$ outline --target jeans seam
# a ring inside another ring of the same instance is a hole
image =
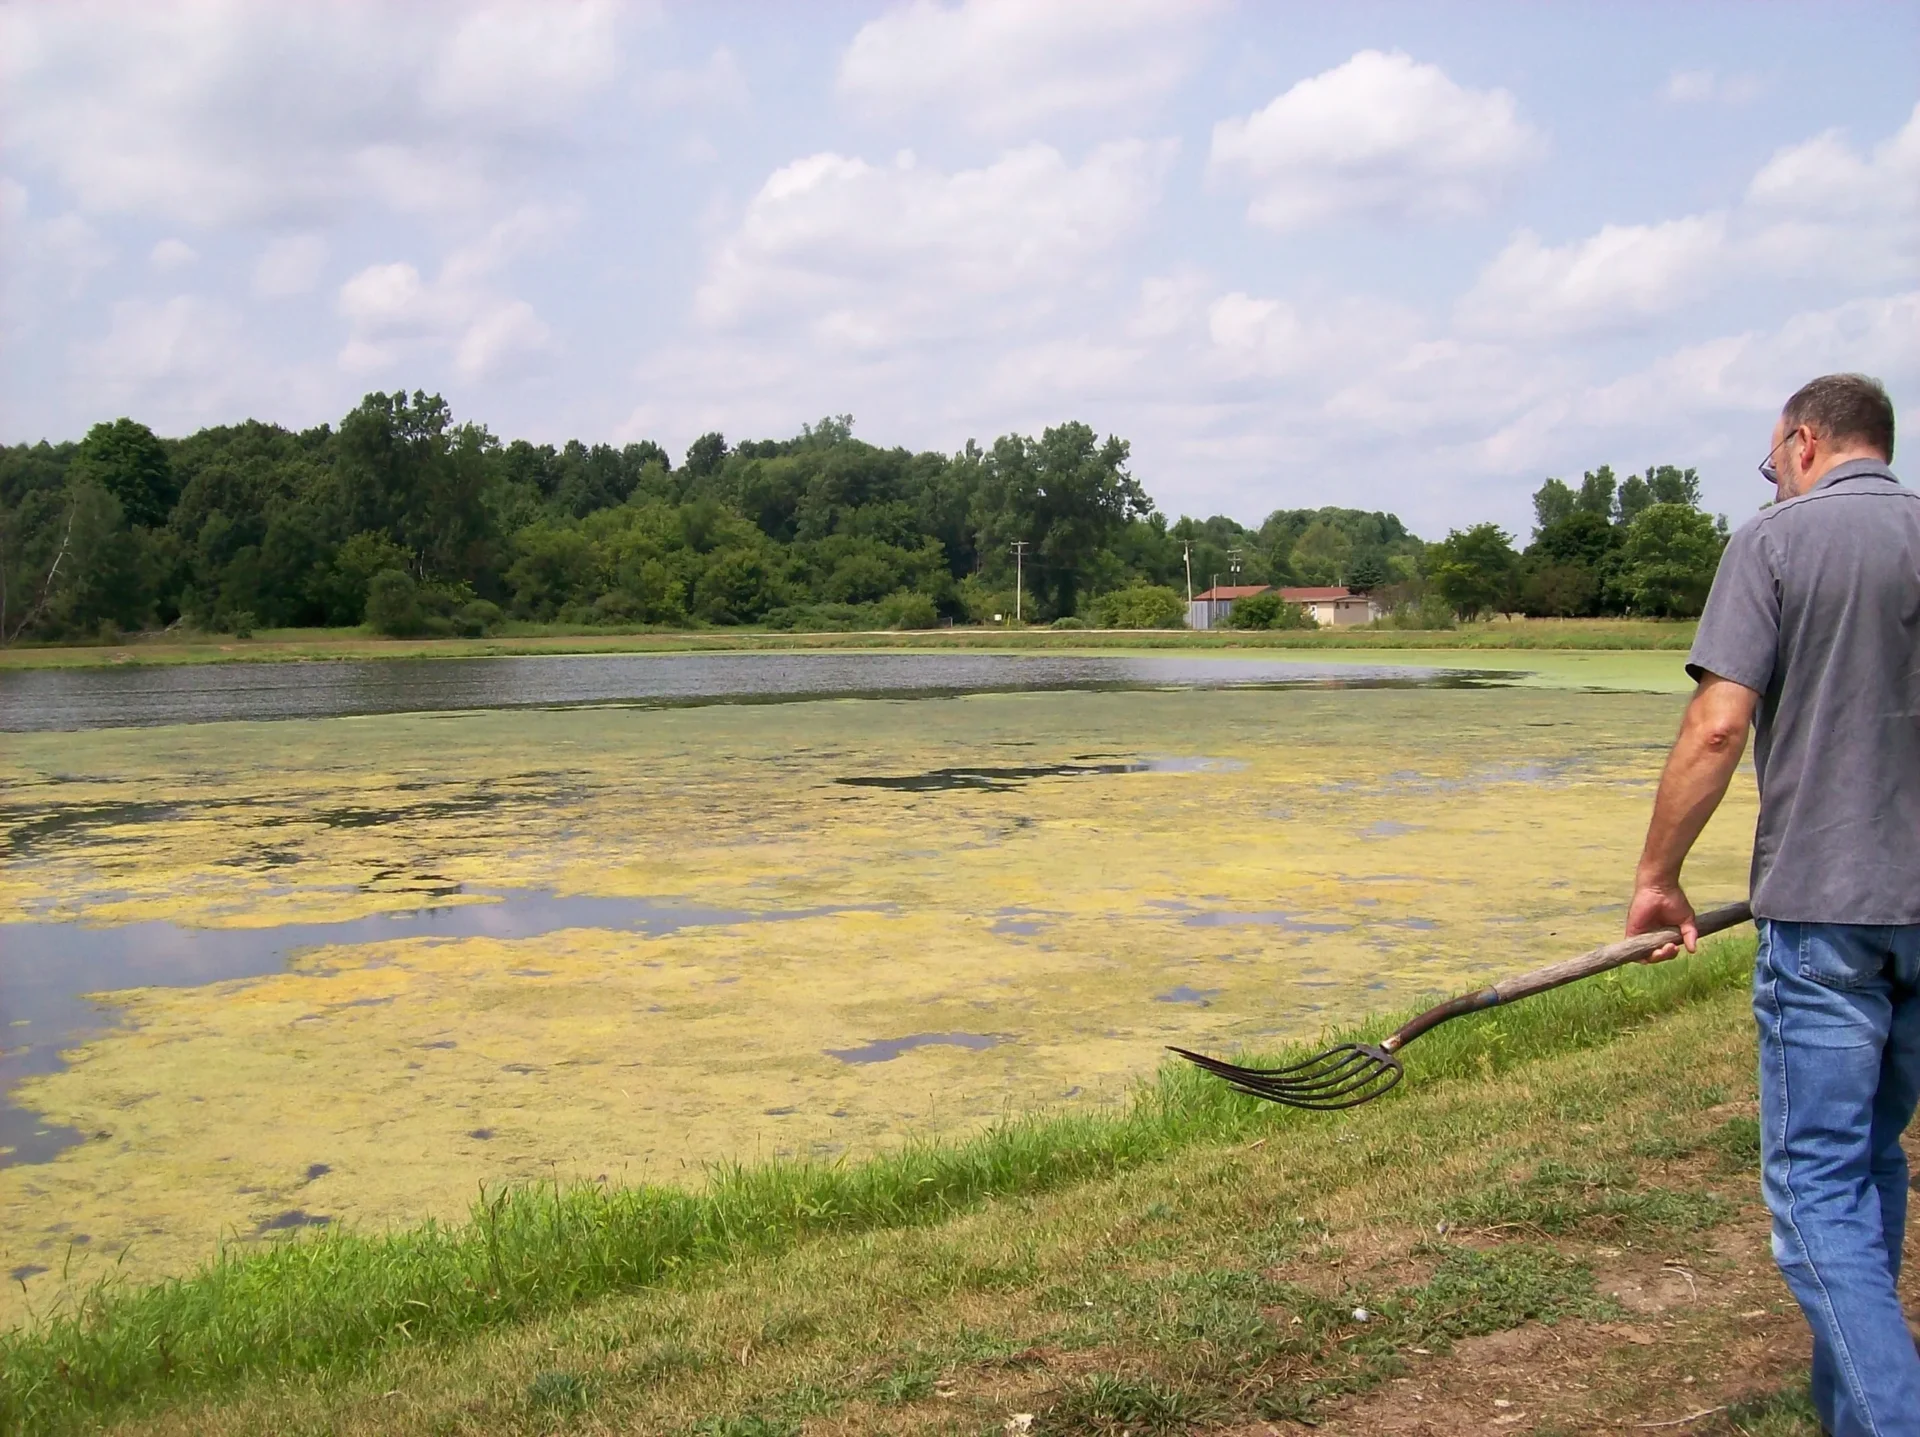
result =
[[[1783,1216],[1819,1295],[1833,1340],[1832,1349],[1852,1399],[1868,1431],[1877,1437],[1881,1430],[1860,1386],[1856,1366],[1825,1281],[1815,1264],[1796,1220],[1797,1196],[1792,1179],[1793,1167],[1787,1135],[1791,1122],[1792,1101],[1788,1081],[1787,1053],[1782,1028],[1782,1010],[1777,991],[1779,968],[1771,951],[1776,945],[1769,941],[1767,985],[1775,1030],[1781,1107],[1780,1156],[1784,1172],[1785,1202]],[[1806,925],[1797,925],[1793,957],[1795,967],[1804,976]],[[1777,934],[1778,925],[1769,925]]]

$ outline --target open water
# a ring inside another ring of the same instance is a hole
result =
[[[247,720],[280,720],[414,712],[611,704],[674,705],[870,696],[933,697],[981,692],[1267,686],[1461,686],[1512,681],[1514,674],[1238,657],[1060,655],[1056,654],[780,652],[743,654],[643,654],[158,665],[0,671],[0,731],[30,732]]]

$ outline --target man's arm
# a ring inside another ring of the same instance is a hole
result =
[[[1724,795],[1742,754],[1759,695],[1752,689],[1709,672],[1698,685],[1664,769],[1638,870],[1626,927],[1629,936],[1671,927],[1680,928],[1687,951],[1694,952],[1698,941],[1693,908],[1680,884],[1681,868],[1689,852]],[[1663,961],[1678,954],[1678,945],[1670,945],[1654,953],[1649,961]]]

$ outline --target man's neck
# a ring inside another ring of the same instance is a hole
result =
[[[1803,494],[1810,491],[1832,472],[1842,465],[1858,461],[1865,461],[1885,466],[1890,461],[1878,452],[1862,448],[1838,451],[1821,459],[1808,469],[1806,478],[1797,493]]]

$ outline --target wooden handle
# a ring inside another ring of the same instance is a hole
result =
[[[1494,986],[1458,996],[1415,1017],[1379,1045],[1389,1055],[1438,1025],[1467,1013],[1482,1011],[1619,967],[1630,962],[1641,961],[1664,945],[1681,941],[1678,929],[1668,929],[1629,938],[1595,949],[1586,954],[1506,980]],[[1741,902],[1712,910],[1695,918],[1697,931],[1701,937],[1728,929],[1752,918],[1749,903]]]
[[[1492,990],[1502,1004],[1539,993],[1637,961],[1643,961],[1660,947],[1681,941],[1679,930],[1670,928],[1617,941],[1576,957],[1497,983]],[[1700,938],[1722,931],[1751,919],[1750,904],[1742,902],[1717,908],[1697,916],[1695,922]]]

